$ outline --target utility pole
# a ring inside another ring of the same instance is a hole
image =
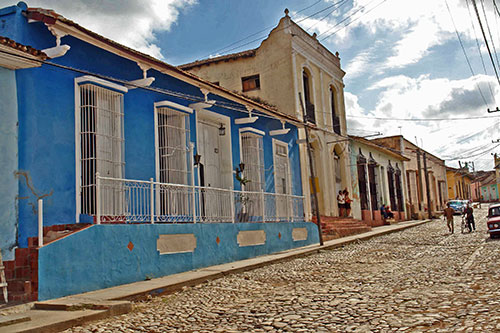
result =
[[[429,219],[432,219],[431,205],[430,200],[429,179],[427,169],[427,164],[426,153],[424,150],[423,155],[423,160],[425,177],[426,187],[427,200],[428,214]]]
[[[321,246],[323,245],[323,240],[321,226],[321,220],[319,211],[319,207],[315,179],[315,175],[313,165],[312,154],[309,139],[309,134],[308,130],[307,121],[306,111],[304,107],[302,101],[301,94],[299,91],[299,99],[301,107],[303,113],[303,117],[304,129],[306,138],[306,142],[309,160],[310,175],[312,179],[312,186],[314,203],[316,208],[316,215],[317,225],[319,237],[319,241]]]
[[[417,145],[416,155],[417,159],[417,160],[418,180],[417,178],[418,183],[417,186],[418,198],[419,210],[423,209],[422,208],[422,204],[421,206],[423,199],[423,195],[422,197],[423,191],[422,180],[421,171],[420,154],[420,150]]]

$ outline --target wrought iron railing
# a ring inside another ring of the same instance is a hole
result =
[[[155,182],[151,179],[147,181],[102,177],[96,174],[96,223],[202,223],[225,222],[229,223],[240,222],[293,222],[304,221],[304,197],[292,195],[263,192],[240,191],[225,189],[177,184],[171,184]]]

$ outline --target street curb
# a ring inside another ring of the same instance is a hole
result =
[[[70,297],[76,301],[81,298],[82,304],[90,305],[94,299],[97,304],[103,301],[137,301],[146,299],[150,296],[156,296],[174,293],[184,288],[193,286],[229,275],[243,272],[277,263],[311,255],[326,250],[342,247],[346,245],[361,241],[365,241],[378,236],[382,236],[425,224],[433,220],[424,220],[402,224],[396,227],[378,231],[374,230],[365,233],[327,241],[321,246],[317,244],[311,245],[282,252],[225,264],[208,267],[197,270],[183,273],[197,273],[198,277],[187,279],[138,292],[130,292],[129,294],[105,299],[105,297],[99,299],[98,294],[103,292],[107,289],[100,290],[79,295],[70,296],[59,299],[63,305]],[[75,326],[102,319],[131,312],[134,309],[132,303],[124,304],[123,303],[118,306],[111,306],[107,309],[100,312],[84,315],[80,317],[48,324],[42,327],[19,329],[14,332],[55,332],[64,330]],[[55,310],[58,306],[58,299],[47,301],[53,305]],[[40,308],[41,303],[43,308],[44,302],[37,302],[36,307]],[[54,310],[54,314],[60,311]]]
[[[206,276],[169,285],[164,287],[156,288],[146,291],[112,299],[113,300],[121,300],[138,301],[146,299],[149,296],[158,296],[173,293],[180,290],[185,287],[189,287],[226,276],[243,272],[267,266],[273,264],[311,255],[322,251],[342,247],[360,241],[365,241],[375,237],[381,236],[401,231],[433,221],[428,219],[410,224],[399,225],[395,228],[377,232],[376,230],[365,233],[327,241],[322,246],[317,244],[268,255],[240,261],[241,262],[251,260],[260,259],[259,262],[244,265],[237,267],[218,270],[215,268],[222,265],[208,267],[197,270],[204,271],[210,270],[215,273]],[[269,257],[271,258],[262,260],[264,257]],[[238,261],[231,264],[237,265]]]

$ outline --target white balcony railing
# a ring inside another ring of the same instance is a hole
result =
[[[225,222],[229,223],[240,222],[291,222],[304,221],[304,197],[291,195],[262,192],[251,192],[177,184],[159,183],[152,180],[146,181],[102,177],[96,174],[96,196],[97,200],[96,223],[198,223]]]

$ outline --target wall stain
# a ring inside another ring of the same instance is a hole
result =
[[[34,186],[30,175],[28,171],[19,170],[14,172],[14,176],[19,179],[21,177],[24,179],[27,187],[31,192],[36,199],[35,202],[28,202],[28,206],[29,204],[32,208],[33,215],[37,215],[37,200],[42,199],[53,195],[53,189],[51,189],[49,193],[40,193]],[[16,199],[19,200],[28,199],[31,197],[27,196],[21,197],[18,196]]]

